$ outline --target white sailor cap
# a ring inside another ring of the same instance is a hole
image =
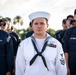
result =
[[[38,11],[38,12],[31,13],[29,16],[30,21],[34,20],[36,18],[46,18],[48,21],[50,17],[50,14],[47,12],[42,11]]]

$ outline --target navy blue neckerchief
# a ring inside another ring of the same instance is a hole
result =
[[[34,37],[32,36],[31,35],[31,40],[33,44],[34,48],[37,53],[31,60],[30,63],[31,66],[33,64],[37,57],[37,56],[41,56],[41,57],[43,61],[44,65],[47,69],[49,71],[48,67],[47,66],[45,58],[42,54],[44,51],[47,45],[48,39],[51,37],[47,37],[45,40],[44,46],[43,47],[41,51],[42,52],[39,52],[36,46],[36,41]]]

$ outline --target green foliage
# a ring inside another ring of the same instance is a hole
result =
[[[0,19],[4,17],[0,15]]]
[[[20,23],[20,25],[23,25],[23,20],[21,16],[16,16],[13,20],[13,24],[19,23],[18,24]]]
[[[24,39],[26,35],[30,30],[28,27],[27,29],[23,29],[17,30],[15,29],[17,34],[19,34],[20,39],[23,40]],[[47,30],[47,31],[52,34],[53,37],[55,33],[55,30],[50,28]]]
[[[17,29],[19,30],[15,29],[16,32],[19,36],[21,40],[23,40],[28,32],[30,31],[28,27],[27,29]]]
[[[50,34],[51,33],[52,36],[56,35],[55,34],[55,30],[50,28],[47,30]]]

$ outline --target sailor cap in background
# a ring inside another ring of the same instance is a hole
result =
[[[48,21],[50,17],[50,14],[47,12],[42,11],[38,11],[38,12],[31,13],[29,16],[30,21],[34,20],[36,18],[46,18]]]

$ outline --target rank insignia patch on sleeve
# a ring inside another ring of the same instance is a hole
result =
[[[62,65],[65,65],[65,61],[63,57],[63,54],[59,54],[61,55],[61,57],[60,61]]]

